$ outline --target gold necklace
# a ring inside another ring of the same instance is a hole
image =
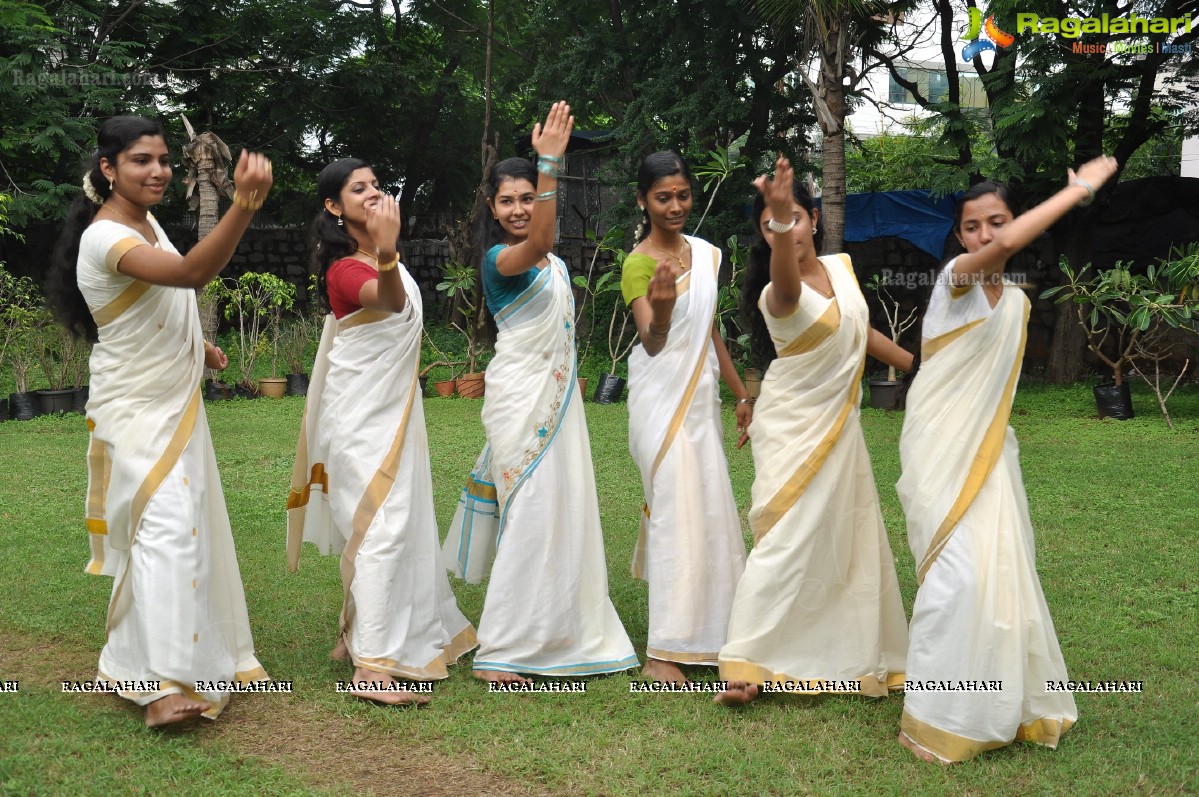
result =
[[[831,291],[826,291],[806,280],[803,280],[804,285],[809,287],[826,298],[832,299],[834,295]]]
[[[119,211],[116,207],[106,203],[101,206],[108,210],[127,222],[132,228],[141,233],[148,241],[152,236],[154,239],[154,245],[157,245],[157,236],[153,231],[153,227],[148,225],[148,219],[141,222],[147,225],[147,230],[140,227],[132,220]]]
[[[678,253],[672,253],[665,250],[660,247],[651,240],[647,239],[651,246],[656,250],[662,254],[675,259],[678,263],[681,270],[685,271],[690,267],[683,263],[682,254],[690,245],[685,238],[679,248]]]
[[[360,253],[372,259],[376,264],[378,261],[377,254],[373,255],[360,248],[356,248],[356,253]]]

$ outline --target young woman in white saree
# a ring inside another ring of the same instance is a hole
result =
[[[860,423],[861,381],[867,354],[905,371],[911,369],[913,356],[869,325],[869,313],[847,254],[819,257],[818,214],[810,197],[796,185],[789,160],[778,157],[774,180],[759,176],[753,217],[758,235],[746,276],[745,301],[755,351],[778,352],[765,374],[750,433],[756,467],[749,518],[755,543],[736,591],[726,643],[720,653],[720,674],[730,687],[715,699],[726,706],[746,703],[768,684],[793,693],[848,692],[880,697],[902,687],[907,643],[905,615],[872,469]]]
[[[499,162],[488,179],[487,203],[492,215],[484,230],[485,254],[482,270],[486,301],[498,327],[494,357],[488,365],[482,419],[488,441],[466,485],[443,549],[446,566],[469,582],[478,583],[492,565],[478,633],[479,647],[472,667],[480,680],[509,684],[527,681],[526,676],[575,676],[617,672],[637,666],[637,657],[608,594],[607,570],[590,446],[577,376],[573,297],[567,266],[552,253],[556,215],[557,178],[573,124],[568,104],[559,101],[533,132],[532,143],[539,156],[537,166],[517,157]]]
[[[678,153],[660,152],[645,157],[639,167],[637,201],[644,215],[636,246],[625,260],[621,282],[623,297],[632,310],[641,341],[629,358],[629,447],[641,473],[645,500],[632,574],[648,582],[649,606],[646,676],[658,682],[685,683],[687,678],[678,665],[715,665],[725,638],[730,607],[745,560],[745,544],[724,451],[719,382],[722,378],[734,395],[740,447],[744,442],[752,416],[752,405],[714,321],[721,251],[708,242],[682,233],[694,201],[690,172]]]
[[[1100,157],[1069,173],[1069,185],[1028,212],[1016,217],[1006,189],[992,182],[971,186],[957,206],[956,233],[966,251],[944,266],[923,321],[922,362],[908,395],[900,448],[902,475],[896,487],[907,517],[909,544],[917,565],[918,590],[909,631],[907,678],[911,685],[906,692],[899,741],[921,759],[945,763],[961,761],[1021,739],[1053,748],[1078,717],[1071,693],[1048,691],[1047,681],[1067,681],[1066,668],[1036,571],[1033,531],[1019,465],[1016,439],[1008,421],[1023,358],[1030,301],[1018,287],[1004,281],[1006,261],[1078,204],[1087,204],[1117,169],[1113,158]],[[986,691],[946,688],[961,684],[987,684]]]
[[[335,658],[352,661],[355,669],[349,692],[358,698],[390,705],[423,704],[430,698],[407,687],[405,682],[447,679],[447,667],[476,645],[474,629],[459,610],[440,559],[426,428],[418,379],[423,323],[421,295],[396,252],[401,216],[395,199],[383,193],[369,164],[348,157],[327,165],[318,178],[318,192],[324,204],[313,225],[318,288],[329,309],[309,388],[288,501],[288,567],[295,572],[303,540],[315,543],[322,554],[340,553],[344,595]]]
[[[146,725],[159,726],[204,716],[215,719],[229,700],[230,686],[268,679],[255,656],[240,574],[200,390],[204,367],[223,369],[229,362],[221,350],[202,339],[195,291],[216,276],[228,262],[272,182],[270,162],[263,155],[242,153],[235,169],[236,190],[232,206],[212,232],[181,257],[148,209],[161,200],[173,173],[162,126],[154,120],[125,116],[109,118],[100,126],[97,151],[84,178],[84,194],[72,203],[46,286],[59,319],[75,333],[93,342],[87,421],[90,431],[86,520],[93,553],[86,572],[114,577],[98,680],[116,685],[116,693],[144,707]]]

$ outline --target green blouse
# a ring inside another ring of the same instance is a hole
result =
[[[634,299],[648,295],[648,287],[657,267],[657,261],[650,256],[642,253],[628,255],[623,264],[621,279],[621,289],[626,305],[631,307]]]

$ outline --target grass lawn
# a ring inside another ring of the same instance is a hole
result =
[[[292,695],[236,696],[221,720],[166,734],[144,729],[137,709],[114,697],[61,693],[59,680],[93,678],[112,581],[83,575],[88,552],[82,521],[87,433],[80,415],[0,424],[0,541],[0,681],[20,680],[20,692],[0,694],[0,794],[562,794],[607,795],[1175,794],[1199,791],[1199,754],[1191,735],[1199,726],[1199,704],[1190,681],[1199,647],[1199,390],[1188,385],[1170,402],[1177,429],[1168,431],[1150,394],[1134,391],[1136,420],[1097,421],[1089,389],[1022,386],[1013,416],[1038,545],[1038,567],[1071,676],[1079,680],[1140,679],[1143,694],[1077,694],[1080,719],[1056,752],[1020,744],[947,769],[918,763],[895,742],[902,700],[844,697],[762,699],[741,710],[722,709],[704,695],[629,694],[629,674],[589,680],[586,694],[489,695],[462,664],[436,690],[433,706],[419,710],[384,709],[359,703],[333,689],[349,666],[329,661],[341,599],[337,561],[307,549],[297,575],[285,571],[283,508],[303,399],[220,402],[208,408],[260,659],[274,678],[293,681]],[[611,595],[642,657],[646,633],[646,587],[628,574],[641,500],[639,475],[628,454],[626,408],[587,404],[607,548]],[[448,523],[461,484],[482,443],[478,401],[429,398],[426,402],[439,521]],[[862,415],[908,611],[915,592],[914,569],[895,492],[901,415],[866,409]],[[752,455],[729,448],[738,504],[748,510]],[[453,586],[466,615],[477,622],[485,589],[456,582]]]

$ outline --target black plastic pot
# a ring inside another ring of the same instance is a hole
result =
[[[89,386],[85,385],[74,389],[72,400],[72,406],[71,411],[80,414],[86,414],[86,407],[90,394]]]
[[[302,373],[291,373],[286,375],[287,384],[286,389],[286,395],[295,396],[306,396],[309,385],[309,375]]]
[[[420,395],[423,397],[427,395],[427,389],[428,375],[423,375],[418,377],[420,391]]]
[[[870,407],[889,410],[900,409],[897,405],[897,393],[902,383],[898,381],[876,380],[870,380]]]
[[[1093,389],[1098,413],[1100,418],[1113,418],[1119,420],[1127,420],[1135,417],[1132,405],[1129,384],[1125,383],[1118,385],[1110,383],[1095,386]]]
[[[16,420],[29,420],[41,414],[41,406],[37,396],[34,392],[10,393],[11,417]]]
[[[9,420],[11,416],[10,409],[10,400],[6,397],[0,399],[0,422]]]
[[[255,399],[260,397],[260,394],[253,388],[243,384],[238,384],[233,387],[234,394],[236,397],[248,399]]]
[[[205,401],[217,401],[230,399],[233,397],[232,390],[230,386],[218,381],[209,379],[205,381],[204,394]]]
[[[36,391],[41,408],[41,414],[58,414],[72,411],[74,399],[74,387],[65,389],[45,389]]]
[[[618,403],[621,399],[626,380],[612,374],[605,373],[600,375],[593,396],[593,402],[604,404]]]

